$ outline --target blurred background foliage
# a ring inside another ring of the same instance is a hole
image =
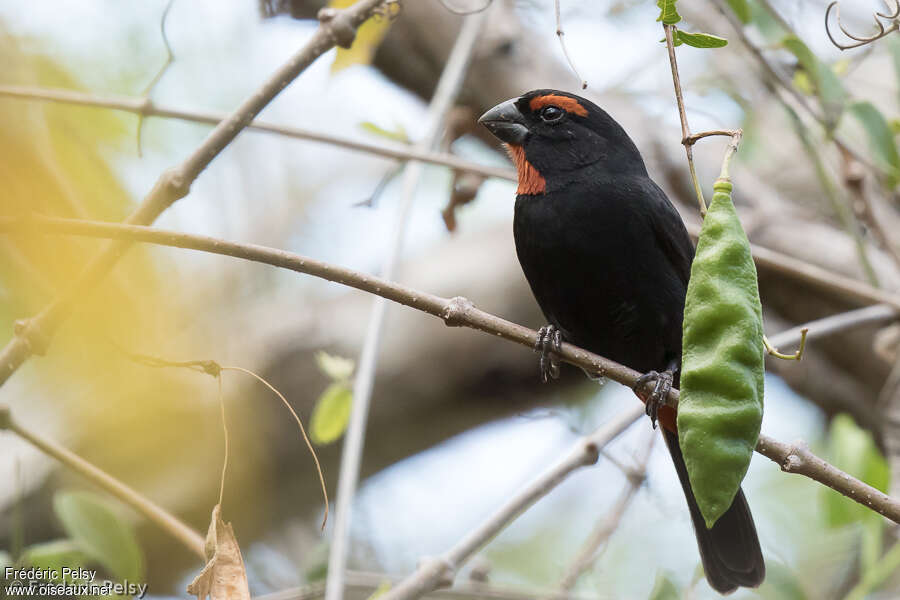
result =
[[[349,401],[347,372],[322,363],[322,349],[337,357],[357,357],[372,300],[335,285],[255,265],[171,249],[135,247],[58,332],[46,357],[31,359],[0,391],[18,422],[66,445],[203,531],[218,493],[222,438],[215,380],[191,371],[136,364],[124,350],[178,360],[212,359],[258,370],[284,392],[306,423],[312,419],[331,493]],[[615,384],[598,386],[569,371],[557,385],[539,386],[532,353],[413,313],[391,309],[363,465],[365,480],[355,506],[351,569],[398,575],[410,571],[419,557],[442,552],[584,433],[598,426],[634,397]],[[711,1],[678,7],[691,27],[730,39],[724,50],[678,49],[693,129],[744,126],[746,135],[736,176],[736,198],[751,239],[892,289],[900,283],[897,267],[858,211],[832,137],[845,138],[879,173],[864,178],[868,191],[883,200],[876,215],[889,231],[896,222],[899,43],[896,35],[843,55],[829,44],[821,25],[826,2],[728,1],[731,13],[822,118],[818,124],[782,89],[797,118],[785,109],[756,61]],[[372,272],[389,244],[400,185],[391,180],[368,209],[362,206],[395,162],[314,143],[246,132],[219,157],[157,225],[283,248]],[[206,135],[208,126],[151,118],[142,123],[142,155],[137,154],[137,117],[115,111],[0,98],[0,214],[47,215],[121,221],[165,168],[183,159]],[[223,504],[243,550],[254,594],[323,581],[329,532],[320,535],[321,501],[311,462],[289,418],[260,384],[229,372],[223,378],[233,452]],[[406,4],[397,22],[369,25],[359,47],[323,57],[264,111],[267,120],[376,141],[390,134],[418,140],[430,92],[460,23],[434,0]],[[900,588],[895,528],[852,502],[755,456],[745,485],[768,562],[765,586],[735,598],[892,598]],[[139,567],[154,597],[178,597],[201,565],[191,554],[111,500],[85,495],[86,483],[6,433],[0,448],[0,561],[75,560],[89,534],[127,546],[132,525],[142,555],[118,570],[99,552],[85,559],[114,577]],[[166,58],[159,30],[164,0],[138,4],[96,0],[67,6],[0,2],[0,82],[140,96]],[[812,345],[804,365],[774,366],[767,380],[764,432],[783,441],[805,438],[820,455],[881,489],[891,489],[889,406],[878,398],[897,352],[890,342],[873,351],[874,327]],[[596,98],[632,132],[657,180],[695,218],[654,1],[564,2],[567,45]],[[317,1],[182,2],[175,0],[165,26],[176,59],[150,93],[157,103],[195,109],[232,109],[311,34]],[[509,231],[514,184],[489,179],[457,214],[457,233],[449,235],[441,217],[454,177],[442,167],[428,167],[410,226],[401,281],[433,293],[468,296],[482,308],[534,327],[542,322],[517,266]],[[658,444],[648,465],[648,478],[576,592],[588,598],[715,597],[697,573],[699,561],[674,470]],[[609,512],[627,479],[611,460],[575,475],[501,534],[460,577],[486,571],[492,583],[521,590],[552,589],[594,525]],[[559,55],[551,3],[498,1],[460,100],[470,125],[479,110],[533,87],[577,85]],[[0,342],[10,338],[14,321],[34,314],[68,285],[103,242],[23,233],[0,237]],[[847,303],[764,271],[761,277],[768,332],[845,308]],[[507,165],[505,157],[475,129],[461,127],[463,135],[446,143],[455,153],[486,164]],[[646,423],[639,423],[608,448],[615,461],[632,465],[647,443]],[[694,152],[703,181],[712,182],[722,147],[710,140]],[[59,511],[66,502],[112,514],[80,529]],[[847,27],[871,28],[867,7],[843,3]]]

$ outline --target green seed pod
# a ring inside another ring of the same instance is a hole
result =
[[[749,465],[759,435],[763,411],[764,375],[764,357],[762,318],[756,272],[748,239],[740,223],[731,198],[732,185],[728,180],[719,178],[714,185],[714,194],[701,230],[687,291],[683,327],[683,349],[677,424],[680,446],[684,456],[692,489],[707,526],[711,527],[730,506]]]

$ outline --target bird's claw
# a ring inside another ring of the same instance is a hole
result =
[[[562,340],[562,336],[560,330],[554,325],[549,324],[540,328],[538,332],[538,338],[534,347],[535,351],[540,352],[540,366],[541,380],[545,383],[551,379],[558,379],[560,370],[558,354],[561,350]]]
[[[646,414],[650,417],[653,428],[655,429],[657,424],[658,412],[660,406],[665,404],[669,393],[673,386],[673,380],[674,376],[672,371],[667,370],[662,372],[650,371],[639,377],[632,388],[638,396],[645,402],[646,408]],[[652,392],[647,396],[644,389],[649,382],[654,384]]]

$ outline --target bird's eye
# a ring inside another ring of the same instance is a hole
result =
[[[562,118],[565,113],[564,109],[554,106],[550,105],[545,107],[541,110],[540,115],[541,119],[546,122],[552,122],[557,121]]]

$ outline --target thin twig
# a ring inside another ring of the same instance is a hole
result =
[[[456,171],[477,173],[484,176],[516,181],[515,170],[477,164],[447,153],[431,151],[389,142],[376,143],[348,138],[326,132],[319,132],[299,127],[286,126],[258,120],[253,120],[245,127],[249,130],[271,133],[287,137],[329,144],[351,150],[399,160],[415,160],[448,167]],[[213,111],[202,111],[163,106],[150,100],[125,96],[102,96],[70,90],[26,86],[0,85],[0,97],[53,102],[118,110],[146,116],[177,119],[192,122],[216,125],[228,118],[228,113]]]
[[[423,559],[416,571],[382,596],[380,600],[410,600],[421,596],[433,590],[451,585],[456,573],[462,565],[517,517],[561,483],[572,472],[582,467],[596,463],[598,459],[598,449],[607,445],[643,415],[643,407],[636,404],[616,415],[613,419],[591,434],[579,440],[568,454],[552,467],[517,492],[489,517],[439,557]]]
[[[16,421],[7,406],[0,404],[0,430],[7,429],[49,456],[59,461],[72,470],[131,507],[182,544],[201,559],[205,560],[205,537],[138,492],[69,450],[31,430]]]
[[[862,37],[851,34],[843,25],[841,21],[840,10],[840,2],[835,0],[828,5],[825,15],[825,30],[832,44],[842,51],[859,47],[869,44],[882,38],[899,29],[900,29],[900,1],[894,0],[896,8],[894,14],[888,14],[877,12],[874,13],[874,22],[879,31],[878,33],[867,37]],[[857,42],[850,44],[840,44],[834,37],[831,31],[829,23],[829,17],[832,9],[835,9],[836,15],[836,21],[841,32],[849,38]],[[892,22],[887,28],[881,23],[880,17]],[[886,6],[890,9],[888,0],[884,0]]]
[[[326,600],[342,600],[344,592],[344,575],[349,547],[350,526],[363,449],[367,417],[377,369],[379,350],[387,306],[386,300],[380,297],[375,299],[365,338],[353,387],[353,400],[349,422],[343,445],[337,493],[335,526],[332,534],[326,583]],[[478,36],[489,12],[478,12],[466,17],[445,65],[428,109],[426,130],[420,142],[415,146],[420,150],[433,150],[438,146],[446,118],[462,86]],[[411,161],[405,165],[402,178],[402,195],[391,244],[383,260],[381,274],[386,279],[393,279],[402,252],[406,231],[421,176],[424,170],[422,162]]]
[[[549,598],[560,599],[568,597],[569,593],[583,574],[593,567],[597,560],[601,549],[616,530],[629,506],[646,479],[646,470],[657,436],[656,432],[651,432],[650,437],[633,473],[628,474],[626,484],[619,497],[611,509],[597,525],[585,542],[559,582],[557,591]]]
[[[206,236],[173,232],[142,226],[44,218],[0,218],[0,231],[26,231],[30,228],[103,238],[121,239],[196,250],[258,262],[314,276],[377,295],[442,319],[447,326],[472,328],[533,349],[539,337],[536,331],[501,318],[476,308],[472,302],[462,297],[445,298],[424,292],[381,278],[281,250],[250,244],[235,243]],[[808,476],[900,523],[900,503],[818,459],[810,460],[804,470],[787,470]],[[870,287],[863,283],[831,274],[819,268],[791,259],[790,271],[820,285],[826,282],[850,298],[887,305],[900,311],[900,298]],[[561,360],[580,368],[592,376],[605,377],[632,388],[641,373],[564,341],[558,353]],[[761,435],[758,451],[781,464],[782,449],[789,447]],[[769,263],[775,265],[790,258],[756,246],[753,253],[768,252],[780,258]],[[668,405],[677,406],[679,391],[672,388],[667,399]],[[874,504],[869,503],[872,494],[880,495]],[[833,480],[834,473],[839,473],[840,482]]]
[[[579,81],[582,89],[586,89],[588,86],[586,79],[582,78],[569,55],[564,39],[565,33],[562,26],[561,15],[560,0],[554,0],[555,15],[556,23],[556,33],[565,58],[569,67]]]
[[[321,528],[324,529],[328,519],[329,511],[329,503],[323,470],[320,463],[316,452],[308,436],[305,428],[301,420],[296,412],[281,392],[265,379],[253,371],[237,366],[221,366],[222,371],[228,370],[240,372],[251,376],[261,383],[277,396],[290,413],[297,424],[303,439],[313,459],[318,476],[323,496],[324,512]]]
[[[352,43],[357,28],[383,4],[384,0],[361,0],[349,8],[342,10],[328,8],[319,11],[320,25],[309,41],[226,119],[219,123],[195,151],[178,166],[163,173],[135,211],[125,220],[126,224],[149,224],[176,201],[188,194],[192,183],[217,155],[221,153],[268,103],[316,59],[336,45],[348,46]],[[20,323],[13,337],[0,352],[0,386],[32,355],[44,353],[57,329],[67,317],[73,305],[104,278],[128,247],[128,242],[116,242],[107,245],[85,268],[68,290],[54,300],[37,315]]]
[[[175,59],[166,31],[166,22],[174,0],[169,0],[166,5],[161,15],[160,22],[160,33],[166,52],[166,59],[163,64],[142,92],[141,98],[145,100],[149,99],[151,92],[166,72]],[[145,117],[143,113],[138,113],[137,135],[137,153],[140,158],[142,155],[142,131]]]
[[[684,146],[689,166],[691,178],[697,198],[701,217],[705,217],[707,208],[700,183],[696,173],[692,152],[693,142],[688,143],[692,136],[687,119],[674,45],[674,25],[664,25],[665,36],[668,54],[682,130],[682,142]]]

